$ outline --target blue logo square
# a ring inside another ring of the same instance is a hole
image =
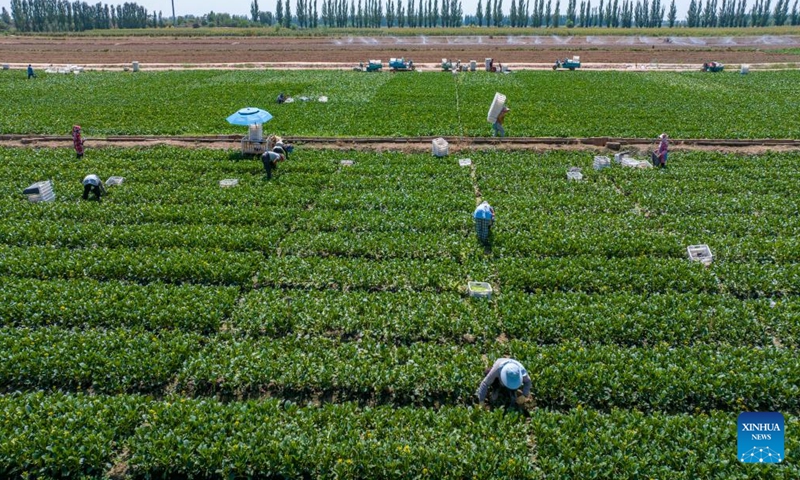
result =
[[[738,459],[744,463],[781,463],[784,459],[784,418],[782,414],[777,412],[744,412],[738,416]]]

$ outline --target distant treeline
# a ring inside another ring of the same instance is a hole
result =
[[[566,0],[566,12],[562,14],[560,0],[510,0],[510,8],[504,8],[504,0],[479,0],[474,14],[464,14],[461,0],[294,0],[294,9],[290,0],[277,0],[275,11],[262,11],[257,0],[252,0],[249,16],[213,12],[200,16],[178,16],[174,26],[208,27],[231,27],[278,26],[295,29],[342,28],[449,28],[467,25],[494,27],[578,28],[654,28],[679,26],[709,28],[764,27],[769,26],[800,25],[799,0],[778,0],[772,7],[772,0],[757,0],[751,5],[745,0],[691,0],[685,20],[679,20],[675,0],[668,6],[660,0],[596,0],[594,6],[591,0]],[[84,2],[60,0],[11,0],[11,13],[2,7],[0,29],[14,28],[20,32],[68,32],[101,29],[127,29],[164,27],[174,25],[171,18],[163,19],[161,12],[150,12],[133,2],[115,6],[99,3],[91,5]]]
[[[16,30],[22,32],[77,32],[96,29],[126,28],[143,28],[159,26],[165,26],[160,14],[150,16],[145,8],[134,3],[112,6],[100,3],[93,5],[78,1],[72,2],[64,0],[11,0],[11,12],[10,16],[4,7],[2,11],[2,19],[4,23],[13,25]]]

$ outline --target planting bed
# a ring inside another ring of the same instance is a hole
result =
[[[625,137],[654,138],[665,130],[672,138],[775,139],[800,139],[800,95],[798,71],[753,72],[749,75],[659,72],[532,72],[517,72],[511,75],[495,75],[482,72],[455,75],[439,72],[370,75],[354,72],[326,71],[209,71],[133,72],[90,72],[79,75],[42,74],[36,81],[27,81],[23,76],[6,72],[0,74],[0,95],[8,101],[0,123],[0,133],[69,135],[74,124],[82,125],[89,148],[94,137],[137,135],[246,134],[246,128],[229,125],[224,118],[246,105],[268,109],[275,117],[264,128],[285,136],[340,137],[490,136],[492,130],[485,117],[496,91],[506,95],[510,109],[505,126],[511,137]],[[297,99],[293,103],[278,105],[274,99],[282,92]],[[329,98],[327,102],[314,101],[323,95]]]
[[[800,389],[800,249],[798,212],[800,156],[796,153],[743,156],[695,152],[675,152],[666,171],[611,168],[595,172],[592,152],[470,152],[474,171],[459,166],[456,157],[298,149],[272,181],[266,181],[260,162],[227,151],[162,148],[92,150],[78,163],[68,149],[0,149],[0,475],[16,477],[114,477],[565,478],[798,478],[796,455]],[[786,415],[787,460],[781,465],[744,465],[736,461],[736,417],[748,410],[779,411]],[[486,367],[503,354],[517,357],[533,378],[532,401],[519,411],[475,406],[474,393]],[[497,209],[498,221],[488,250],[477,243],[471,218],[476,190]],[[99,203],[80,200],[80,178],[90,172],[127,179]],[[20,193],[30,182],[52,177],[56,202],[30,204]],[[687,260],[686,245],[707,243],[715,254],[710,267]],[[493,289],[491,300],[469,298],[468,281],[489,281]],[[569,166],[583,167],[584,182],[568,182],[563,174]],[[223,178],[239,178],[236,188],[219,188]],[[353,166],[341,167],[341,158],[355,159]]]

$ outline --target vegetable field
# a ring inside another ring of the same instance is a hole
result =
[[[654,137],[665,130],[674,138],[800,138],[800,88],[800,71],[754,72],[748,75],[656,72],[516,72],[510,75],[494,75],[481,72],[455,75],[439,72],[397,74],[330,71],[249,71],[189,71],[124,73],[90,72],[79,75],[43,75],[35,81],[28,81],[21,75],[4,72],[0,76],[0,96],[6,100],[0,127],[0,134],[70,134],[73,123],[82,125],[85,137],[119,135],[239,134],[245,130],[228,124],[224,118],[246,105],[267,109],[276,116],[268,125],[269,129],[291,136],[489,136],[492,132],[485,115],[496,91],[506,94],[511,110],[506,122],[507,135],[542,137]],[[281,91],[297,100],[280,106],[274,102]],[[329,97],[326,103],[315,101],[321,96]]]
[[[671,154],[669,170],[591,169],[592,153],[557,151],[546,153],[472,152],[473,169],[459,167],[457,159],[408,154],[297,150],[269,182],[260,163],[225,151],[162,148],[94,150],[78,163],[67,149],[0,149],[0,475],[5,477],[256,478],[546,478],[795,479],[800,475],[797,459],[800,400],[800,153],[747,156],[681,152]],[[745,465],[736,460],[736,418],[742,411],[780,411],[786,416],[786,461],[779,465]],[[475,406],[474,395],[486,367],[505,354],[518,358],[532,374],[532,401],[519,411]],[[499,214],[490,249],[477,244],[471,217],[477,188]],[[81,201],[80,179],[89,172],[126,177],[101,202]],[[57,197],[54,203],[29,204],[19,193],[31,182],[52,177]],[[716,258],[709,267],[686,260],[686,245],[708,243]],[[469,280],[492,283],[492,300],[469,299],[466,286]],[[585,182],[567,182],[569,166],[582,166]],[[238,177],[238,187],[220,189],[218,181]]]

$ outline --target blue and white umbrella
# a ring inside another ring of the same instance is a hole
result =
[[[268,112],[259,108],[247,107],[239,110],[235,113],[226,118],[229,124],[245,126],[266,123],[274,117]]]

